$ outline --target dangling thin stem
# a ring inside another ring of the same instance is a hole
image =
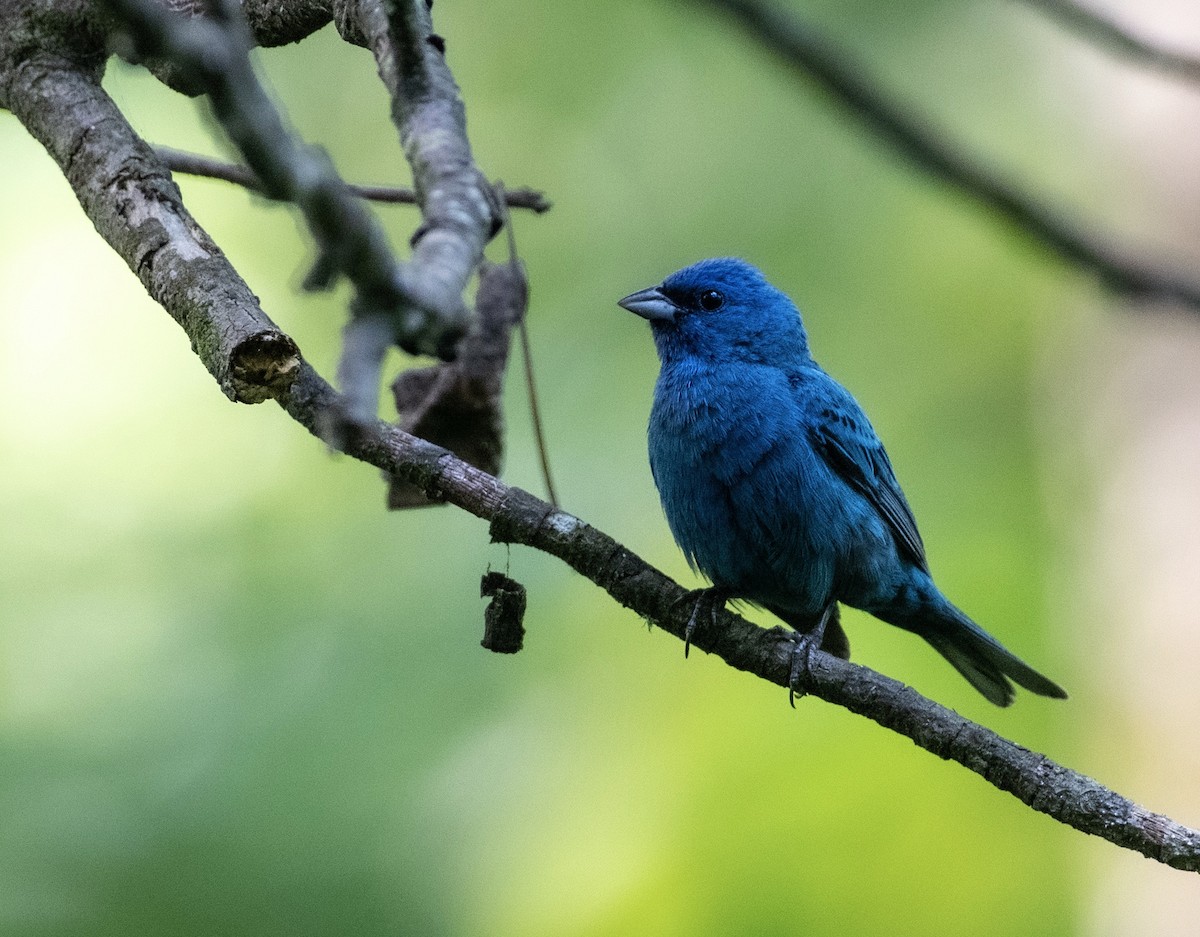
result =
[[[549,502],[557,509],[559,504],[552,478],[536,389],[530,341],[527,326],[527,315],[522,315],[518,327],[521,343],[529,407],[535,442]],[[510,265],[518,265],[519,261],[513,226],[507,207],[503,182],[496,181],[495,185],[502,214],[502,218],[507,236]]]

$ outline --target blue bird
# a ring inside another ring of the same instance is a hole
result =
[[[1013,701],[1012,681],[1043,697],[1066,698],[1064,690],[1017,658],[945,598],[932,579],[917,525],[880,440],[857,401],[813,360],[797,307],[753,266],[736,258],[705,259],[668,277],[659,285],[622,298],[618,305],[648,320],[661,363],[648,428],[650,465],[670,529],[689,562],[714,584],[697,599],[687,630],[689,644],[702,608],[710,614],[733,598],[766,608],[800,633],[791,671],[793,687],[813,645],[848,660],[850,645],[837,617],[840,602],[921,636],[991,702],[1004,707]]]

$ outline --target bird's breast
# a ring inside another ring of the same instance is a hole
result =
[[[823,470],[803,433],[802,420],[782,372],[746,370],[674,372],[665,368],[657,386],[649,427],[650,461],[666,517],[677,542],[697,568],[715,582],[757,602],[777,605],[784,596],[789,606],[825,602],[833,575],[833,561],[816,535],[822,508],[812,502],[813,474]]]

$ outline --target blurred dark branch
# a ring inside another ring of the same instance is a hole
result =
[[[1189,81],[1200,81],[1200,58],[1194,55],[1162,48],[1132,34],[1112,21],[1071,0],[1021,0],[1027,4],[1058,20],[1068,28],[1107,51],[1122,56],[1142,66]]]
[[[330,22],[333,15],[333,0],[239,0],[239,6],[253,45],[271,47],[300,41]],[[147,59],[143,64],[155,77],[177,92],[193,97],[206,93],[205,86],[197,83],[189,67],[167,57]],[[214,0],[158,0],[164,9],[182,20],[211,18]],[[98,4],[104,0],[93,0]]]
[[[1021,234],[1029,236],[1070,263],[1090,271],[1112,291],[1131,297],[1176,301],[1200,312],[1200,281],[1175,272],[1160,270],[1127,256],[1066,220],[1060,213],[1031,199],[1023,188],[983,166],[945,141],[937,130],[886,96],[880,87],[847,61],[847,57],[791,12],[780,9],[775,3],[758,0],[703,0],[734,18],[756,42],[770,51],[798,73],[810,79],[916,165],[991,210]]]
[[[255,191],[262,191],[261,183],[250,169],[245,166],[194,153],[157,145],[153,148],[172,172],[220,180]],[[363,199],[391,204],[417,204],[414,189],[405,187],[375,186],[348,184],[349,191]],[[504,191],[507,206],[533,211],[539,215],[552,207],[542,192],[526,188]]]
[[[270,47],[298,42],[329,23],[332,18],[332,0],[240,0],[241,10],[257,46]],[[172,12],[189,17],[207,16],[210,7],[209,0],[165,0],[164,5]]]
[[[1138,806],[1091,779],[1024,748],[926,698],[896,680],[822,652],[815,652],[803,687],[806,692],[846,708],[903,735],[939,757],[958,762],[1027,805],[1085,833],[1093,834],[1181,870],[1200,871],[1200,833]],[[345,445],[344,452],[416,485],[434,500],[450,502],[489,522],[493,541],[528,545],[559,558],[623,605],[682,640],[690,609],[686,590],[599,530],[520,489],[509,486],[438,447],[378,421]],[[724,611],[715,626],[709,624],[693,638],[693,645],[722,658],[731,666],[787,688],[794,638],[782,628],[766,630]],[[312,432],[319,432],[322,412],[337,405],[335,392],[306,364],[287,395],[279,401],[289,414]]]

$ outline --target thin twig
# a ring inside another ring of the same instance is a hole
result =
[[[518,330],[520,338],[531,420],[539,462],[549,503],[556,508],[560,505],[554,484],[549,462],[548,450],[543,427],[534,377],[534,369],[526,317],[519,322]]]
[[[549,462],[548,451],[540,409],[527,322],[528,314],[520,316],[518,327],[521,344],[528,403],[538,457],[549,502],[557,509],[560,503],[554,485]],[[517,267],[520,263],[512,220],[507,210],[503,210],[502,220],[506,231],[510,266]],[[507,204],[507,189],[499,181],[495,187],[503,205]]]
[[[153,148],[173,172],[221,180],[258,192],[262,191],[261,183],[250,169],[245,166],[186,151],[157,145]],[[412,188],[406,187],[361,185],[350,183],[348,187],[350,192],[363,199],[388,204],[416,204],[416,194]],[[553,205],[540,191],[525,188],[504,191],[506,204],[511,208],[528,210],[538,214],[548,211]]]
[[[1176,301],[1200,312],[1200,282],[1178,273],[1159,270],[1127,256],[1086,233],[1054,211],[1030,199],[1023,189],[955,149],[933,128],[888,97],[838,50],[792,13],[760,0],[703,0],[710,5],[733,16],[754,40],[823,88],[867,126],[922,169],[992,210],[1020,233],[1032,238],[1070,263],[1094,273],[1111,291],[1130,296]]]
[[[1193,82],[1200,82],[1200,58],[1193,54],[1163,48],[1130,33],[1125,28],[1072,0],[1023,0],[1021,1],[1058,20],[1068,28],[1107,51],[1120,55],[1138,64],[1162,73]]]

